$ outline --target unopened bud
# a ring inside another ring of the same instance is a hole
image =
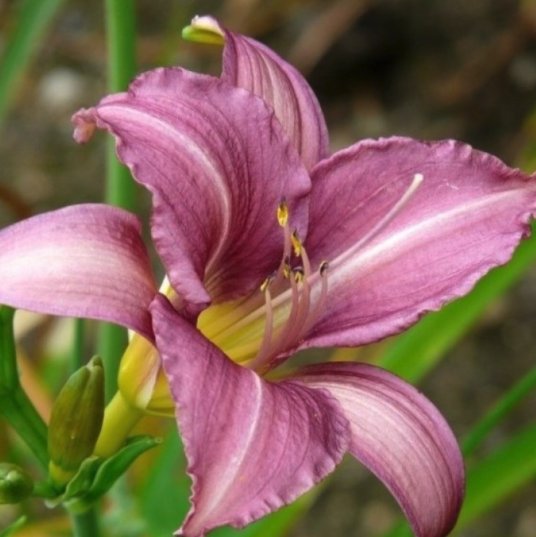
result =
[[[91,360],[87,366],[81,368],[72,375],[62,389],[52,408],[48,438],[49,462],[49,474],[53,482],[59,485],[65,485],[75,475],[83,461],[92,454],[102,426],[104,411],[104,373],[101,359],[96,357]]]
[[[130,343],[121,361],[118,379],[119,389],[125,401],[132,407],[149,413],[174,417],[175,406],[171,397],[168,384],[161,365],[161,359],[156,348],[143,337],[136,334]]]
[[[182,34],[183,39],[194,42],[209,44],[223,45],[225,41],[225,36],[222,30],[211,17],[194,17],[190,25],[184,28]]]
[[[32,493],[34,488],[33,480],[27,472],[18,466],[8,463],[0,463],[0,504],[17,504],[29,497]]]

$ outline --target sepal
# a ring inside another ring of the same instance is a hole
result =
[[[150,449],[154,448],[161,443],[161,439],[145,435],[130,438],[121,450],[111,457],[106,459],[94,456],[89,457],[83,461],[77,473],[67,484],[63,493],[47,501],[48,507],[54,507],[60,504],[66,505],[71,512],[80,513],[85,511],[105,494],[133,463],[137,458]]]

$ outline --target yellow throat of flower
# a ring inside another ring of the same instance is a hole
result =
[[[295,346],[307,333],[322,311],[327,297],[327,281],[328,263],[323,261],[317,271],[313,273],[307,253],[296,230],[291,232],[289,226],[289,208],[283,200],[277,209],[277,219],[284,235],[284,247],[280,265],[274,273],[267,277],[258,290],[239,300],[210,306],[200,314],[197,325],[200,332],[235,362],[263,373],[270,369],[278,355]],[[119,388],[126,401],[133,406],[155,414],[174,415],[174,406],[162,369],[158,352],[150,342],[135,334],[122,360],[119,377]],[[160,291],[171,299],[175,292],[166,280]]]

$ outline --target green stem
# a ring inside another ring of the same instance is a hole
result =
[[[99,537],[101,534],[101,530],[98,518],[95,509],[91,509],[83,513],[78,514],[70,513],[70,517],[72,522],[74,537]]]
[[[85,327],[85,319],[75,319],[74,339],[73,348],[71,352],[72,363],[71,364],[71,372],[73,373],[85,365],[84,351]]]
[[[135,5],[133,0],[106,0],[105,4],[108,41],[109,91],[116,92],[125,90],[136,72],[135,35]],[[116,157],[114,141],[110,138],[108,148],[107,175],[105,202],[109,204],[136,212],[136,187],[127,168],[120,164]],[[127,342],[126,333],[122,328],[113,325],[103,324],[100,330],[98,351],[104,362],[106,371],[106,397],[109,401],[117,390],[117,378],[120,358]]]
[[[0,122],[3,120],[12,97],[16,95],[16,89],[33,53],[44,41],[42,37],[64,0],[49,0],[43,1],[25,0],[17,4],[18,13],[13,25],[13,31],[3,48],[0,66]]]
[[[43,469],[47,470],[48,464],[47,435],[47,426],[20,385],[16,354],[16,349],[13,329],[14,309],[4,306],[0,306],[0,413],[16,431],[36,456]]]

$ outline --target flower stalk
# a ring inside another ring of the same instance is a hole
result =
[[[136,71],[135,34],[135,12],[133,0],[106,0],[105,4],[108,41],[108,87],[111,92],[125,90]],[[117,159],[113,140],[108,140],[107,153],[107,171],[105,201],[109,204],[136,212],[136,184],[132,181],[129,171]],[[117,377],[120,358],[127,342],[127,337],[124,328],[109,324],[103,324],[100,329],[99,338],[99,354],[103,357],[106,369],[106,400],[110,400],[117,390]]]

